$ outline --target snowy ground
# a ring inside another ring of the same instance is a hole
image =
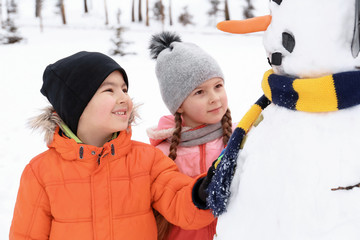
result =
[[[80,16],[83,22],[79,22],[69,19],[69,25],[64,27],[59,23],[61,19],[46,19],[44,31],[40,33],[37,20],[32,17],[32,2],[23,8],[22,16],[18,19],[21,34],[26,40],[19,44],[5,46],[0,44],[0,81],[2,88],[0,96],[1,122],[0,137],[0,239],[7,239],[21,173],[26,164],[36,155],[47,149],[40,134],[31,131],[26,125],[28,119],[38,114],[40,109],[48,105],[40,90],[42,82],[42,74],[45,67],[59,59],[82,50],[91,51],[97,51],[107,54],[113,46],[109,39],[114,36],[114,30],[104,26],[102,18],[92,18],[88,16]],[[177,26],[171,28],[167,26],[166,30],[178,31],[184,41],[196,43],[217,59],[224,72],[226,87],[234,121],[238,121],[250,106],[262,93],[260,86],[263,73],[269,68],[262,45],[262,34],[241,36],[226,34],[204,24],[193,27],[185,28]],[[133,139],[148,142],[145,129],[156,124],[160,116],[168,113],[160,97],[154,70],[155,62],[149,58],[148,46],[151,35],[162,30],[162,26],[154,26],[147,28],[139,24],[127,24],[128,29],[124,36],[126,40],[133,42],[129,47],[129,51],[134,51],[138,54],[114,58],[128,72],[130,89],[129,93],[133,98],[135,103],[142,104],[140,111],[141,119],[133,129]],[[30,9],[30,14],[23,9]]]

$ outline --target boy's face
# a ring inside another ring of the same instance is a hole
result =
[[[185,100],[180,107],[177,112],[181,113],[184,120],[185,125],[191,127],[195,127],[199,126],[203,124],[212,124],[217,123],[221,120],[228,108],[228,104],[226,92],[224,87],[224,83],[223,79],[219,78],[213,78],[206,81],[191,92],[189,96]]]
[[[86,134],[88,136],[99,137],[106,136],[110,136],[115,132],[125,130],[128,126],[128,122],[133,108],[133,104],[127,92],[127,85],[126,85],[122,75],[119,71],[114,71],[105,79],[92,98],[81,115],[78,126],[78,136]]]

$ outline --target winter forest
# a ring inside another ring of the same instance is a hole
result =
[[[261,83],[263,72],[269,69],[262,42],[262,33],[242,35],[227,34],[218,30],[215,24],[226,19],[243,19],[268,13],[268,0],[38,0],[34,1],[24,0],[0,0],[0,81],[2,88],[0,96],[1,119],[0,136],[0,239],[8,239],[9,230],[22,171],[29,161],[47,148],[42,133],[29,129],[28,120],[39,114],[40,110],[49,105],[40,92],[43,71],[48,64],[79,51],[98,51],[113,57],[126,71],[129,77],[129,93],[135,104],[139,105],[139,118],[132,130],[132,139],[149,143],[145,130],[156,124],[161,116],[170,114],[161,98],[155,74],[155,61],[151,59],[148,47],[151,36],[164,30],[177,32],[184,41],[197,44],[216,59],[224,72],[229,105],[234,122],[238,122],[255,100],[262,94]]]
[[[122,49],[126,43],[121,37],[124,27],[122,23],[122,14],[126,13],[130,17],[132,23],[142,24],[150,28],[152,24],[160,24],[164,29],[165,25],[170,27],[174,25],[180,25],[184,26],[191,25],[196,25],[200,23],[194,17],[195,12],[189,10],[193,2],[187,4],[179,7],[176,2],[181,2],[170,0],[166,1],[162,0],[153,1],[149,0],[136,0],[128,1],[129,7],[125,8],[120,6],[115,9],[110,5],[108,0],[99,1],[91,0],[84,0],[82,3],[82,12],[78,12],[79,15],[91,15],[94,10],[98,11],[99,3],[102,2],[103,14],[103,22],[105,26],[115,26],[115,30],[117,39],[113,41],[116,47],[112,53],[122,55],[127,53]],[[208,18],[208,25],[215,26],[218,21],[227,20],[231,20],[231,15],[238,19],[249,18],[253,17],[256,11],[252,0],[237,0],[237,9],[229,10],[229,0],[207,0],[207,10],[203,13]],[[24,39],[18,31],[18,25],[16,21],[19,14],[18,9],[23,2],[19,0],[2,0],[0,3],[0,25],[1,29],[0,36],[0,44],[10,44],[19,42]],[[46,24],[46,8],[52,8],[55,17],[65,26],[69,24],[67,19],[72,18],[71,13],[68,9],[72,9],[73,2],[62,0],[54,1],[36,0],[33,4],[33,17],[37,19],[40,31],[43,31]],[[116,22],[111,23],[109,18],[116,18]],[[108,16],[115,12],[115,16]],[[95,7],[95,1],[97,6]]]

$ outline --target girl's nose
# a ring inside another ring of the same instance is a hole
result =
[[[211,103],[218,101],[220,99],[219,94],[218,95],[215,91],[211,91],[213,92],[210,92],[209,101]]]

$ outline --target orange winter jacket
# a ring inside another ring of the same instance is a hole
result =
[[[117,138],[107,143],[102,148],[77,143],[73,140],[61,135],[57,129],[48,150],[34,158],[26,167],[22,175],[12,223],[10,231],[10,240],[21,239],[82,240],[121,240],[142,239],[151,240],[157,238],[157,230],[152,208],[156,209],[172,223],[186,229],[195,229],[203,227],[215,220],[209,210],[199,210],[192,202],[192,188],[196,180],[180,173],[172,160],[168,158],[159,150],[150,145],[130,140],[131,134],[123,130]]]

